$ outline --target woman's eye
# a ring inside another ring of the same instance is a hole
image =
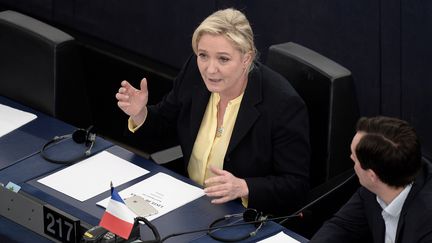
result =
[[[226,57],[220,57],[219,60],[223,63],[225,63],[229,61],[230,59]]]
[[[200,53],[198,54],[199,58],[204,59],[208,56],[207,55],[203,53]]]

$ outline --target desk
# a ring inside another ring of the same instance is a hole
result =
[[[21,127],[1,137],[0,138],[0,170],[31,156],[39,152],[44,144],[55,136],[72,133],[75,129],[74,127],[57,119],[51,117],[41,112],[32,109],[11,100],[4,97],[0,96],[0,104],[6,105],[14,108],[35,114],[37,118]]]
[[[66,165],[55,164],[49,163],[42,159],[39,153],[44,144],[51,140],[55,136],[73,133],[76,129],[71,125],[22,105],[6,98],[0,96],[0,103],[14,108],[36,114],[37,118],[21,127],[1,137],[0,138],[0,182],[6,185],[7,182],[11,181],[15,183],[22,183],[30,179],[35,176],[40,176],[57,169],[64,167]],[[72,148],[64,154],[65,158],[72,157],[84,153],[84,145],[73,144],[71,140],[64,143],[69,143]],[[92,155],[113,145],[111,143],[98,137],[92,150]]]
[[[40,176],[65,166],[66,165],[53,164],[43,161],[39,154],[39,152],[43,145],[55,136],[72,133],[75,129],[75,127],[37,111],[20,104],[4,97],[0,96],[0,104],[5,105],[37,115],[36,119],[1,137],[0,138],[0,182],[6,185],[10,181],[21,185],[35,176]],[[36,234],[24,227],[0,215],[0,242],[9,242],[15,239],[19,242],[29,242],[29,238],[33,242],[44,242],[49,240]],[[113,145],[110,142],[97,138],[92,154],[96,153]],[[77,153],[84,153],[84,148],[78,148]],[[71,154],[75,151],[69,151]]]
[[[239,202],[232,202],[221,205],[214,205],[210,203],[210,199],[206,197],[202,197],[167,214],[152,221],[159,231],[162,237],[171,233],[187,231],[195,229],[204,228],[208,225],[215,219],[227,214],[242,212],[243,208]],[[27,193],[51,205],[55,205],[60,210],[81,219],[81,221],[90,225],[97,225],[104,211],[104,209],[96,205],[97,202],[110,196],[109,187],[105,192],[98,195],[83,202],[78,201],[37,182],[38,179],[47,175],[42,173],[40,177],[28,177],[24,175],[28,180],[20,184],[23,192]],[[107,149],[106,151],[142,167],[143,167],[151,172],[115,188],[120,191],[159,172],[163,172],[188,183],[193,183],[190,180],[152,162],[134,154],[118,146],[114,146]],[[47,165],[44,160],[36,155],[20,163],[25,163],[38,164],[38,167],[53,166]],[[187,242],[199,236],[203,235],[203,233],[196,233],[174,238],[170,242]],[[21,173],[18,167],[14,164],[8,172],[9,174]],[[14,172],[14,167],[18,169]]]
[[[97,225],[104,210],[104,209],[96,205],[96,202],[110,196],[109,190],[83,202],[78,201],[37,182],[37,180],[53,171],[53,167],[59,166],[44,161],[40,156],[35,155],[16,164],[6,169],[7,173],[11,177],[20,177],[19,183],[22,187],[22,192],[51,205],[55,205],[56,208],[80,219],[83,224],[90,226]],[[243,211],[241,204],[237,202],[231,202],[220,205],[214,205],[210,203],[210,199],[206,197],[202,197],[152,221],[159,231],[162,237],[174,233],[187,231],[205,228],[215,219],[227,214],[238,213]],[[112,146],[105,150],[114,154],[135,164],[143,167],[150,171],[150,173],[117,187],[119,191],[155,174],[161,172],[171,175],[180,180],[190,183],[193,183],[188,179],[176,174],[167,169],[134,154],[118,146]],[[261,230],[257,236],[249,240],[254,241],[284,230],[291,235],[295,236],[303,242],[307,241],[273,222],[268,222]],[[171,238],[165,242],[208,242],[209,238],[205,235],[205,231]],[[30,176],[31,173],[27,173],[23,171],[21,165],[34,164],[34,169],[41,168],[46,168],[38,171],[39,176]],[[240,228],[238,227],[228,230],[224,230],[226,235],[230,235],[234,232],[249,232],[253,230],[253,226],[248,225]],[[0,171],[0,178],[3,178],[5,170]],[[21,239],[12,233],[18,240]],[[42,171],[49,171],[47,174]]]
[[[43,204],[48,204],[65,213],[80,219],[82,227],[86,229],[98,224],[104,209],[96,205],[98,201],[110,196],[109,190],[83,202],[78,201],[37,182],[37,180],[64,167],[66,165],[53,164],[44,160],[37,152],[45,142],[55,135],[60,135],[72,132],[74,128],[53,118],[33,111],[39,117],[28,124],[0,139],[0,146],[12,141],[18,141],[24,139],[23,144],[17,143],[9,145],[12,150],[2,151],[4,158],[9,158],[9,165],[0,169],[0,182],[6,184],[9,180],[20,185],[22,190],[18,193],[7,192],[8,198],[0,198],[0,214],[18,221],[19,223],[36,232],[43,234],[43,225],[41,209]],[[159,231],[162,237],[175,233],[205,228],[215,219],[228,214],[239,213],[244,210],[239,202],[230,202],[220,205],[211,204],[210,199],[204,196],[185,205],[152,221]],[[117,187],[118,192],[159,172],[165,173],[185,182],[193,184],[192,181],[120,147],[114,145],[98,137],[93,150],[93,154],[105,150],[115,155],[142,167],[150,171],[150,173]],[[0,216],[0,227],[2,227],[0,239],[13,240],[20,242],[30,239],[34,242],[46,242],[47,238],[43,238],[29,230],[18,225]],[[171,238],[165,242],[207,242],[205,232],[201,232]],[[286,229],[275,223],[269,222],[252,241]],[[9,212],[4,205],[11,204],[9,197],[17,200],[12,204],[30,204],[29,212]],[[16,108],[28,111],[21,106],[0,98],[0,103],[6,104]],[[25,141],[32,136],[38,139],[36,145]],[[243,230],[250,231],[247,225]],[[16,149],[24,146],[25,150]],[[146,228],[141,232],[146,235]],[[230,235],[233,231],[226,231]]]
[[[265,223],[256,236],[247,239],[239,242],[245,243],[248,242],[254,242],[262,240],[268,237],[276,234],[282,231],[288,235],[292,237],[302,243],[308,242],[308,240],[303,237],[280,225],[271,221]],[[254,225],[245,225],[243,226],[235,227],[223,229],[221,232],[217,232],[217,236],[228,239],[237,237],[241,237],[255,230]],[[213,239],[209,235],[204,235],[192,241],[192,243],[215,243],[220,242]]]

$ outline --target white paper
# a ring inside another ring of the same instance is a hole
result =
[[[110,182],[112,181],[113,185],[117,186],[139,177],[150,172],[146,170],[106,151],[102,151],[102,152],[66,168],[41,179],[37,181],[43,184],[67,195],[80,201],[84,201],[101,193],[110,189]]]
[[[164,173],[157,173],[151,177],[123,190],[119,194],[123,199],[135,195],[141,196],[153,206],[158,212],[157,214],[146,217],[148,220],[152,220],[165,214],[175,209],[204,195],[204,191],[200,188],[186,183]],[[108,203],[109,198],[107,198],[97,203],[98,206],[106,207]]]
[[[298,241],[281,231],[277,234],[260,241],[257,242],[259,243],[299,243],[299,241]]]
[[[7,106],[0,104],[0,137],[14,130],[38,117],[36,115],[28,112],[23,111]]]

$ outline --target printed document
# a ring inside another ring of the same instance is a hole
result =
[[[113,185],[117,186],[149,173],[149,171],[140,167],[106,151],[103,151],[82,161],[57,172],[38,180],[38,182],[43,184],[56,190],[80,201],[84,201],[101,193],[110,189],[110,182],[112,181]]]
[[[146,217],[148,220],[152,220],[188,203],[204,195],[204,191],[200,188],[184,182],[164,173],[158,173],[120,192],[119,195],[124,199],[135,195],[143,197],[147,201],[158,211],[156,214]],[[109,198],[107,198],[97,203],[97,205],[104,207],[107,205]]]
[[[0,104],[0,137],[16,129],[37,118],[38,117],[34,114],[16,109],[11,107]]]
[[[259,243],[300,243],[300,242],[289,236],[283,232],[279,232],[278,234],[272,236],[260,241],[257,242]]]

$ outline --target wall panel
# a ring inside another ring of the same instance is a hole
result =
[[[401,41],[402,50],[401,77],[401,88],[403,92],[401,97],[402,109],[402,117],[413,123],[419,133],[423,147],[424,153],[432,159],[432,68],[432,1],[416,0],[402,0],[402,19],[401,30],[402,34]]]

